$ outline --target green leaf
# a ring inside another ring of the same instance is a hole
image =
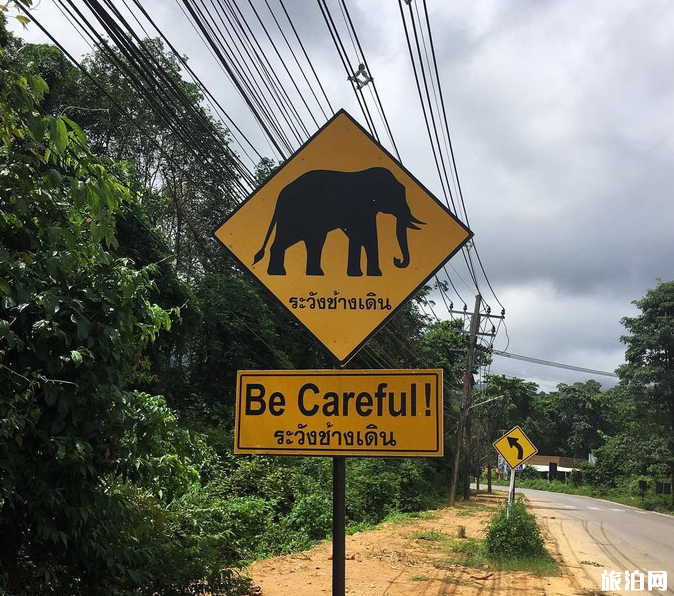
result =
[[[62,237],[62,228],[53,226],[52,226],[47,229],[47,236],[49,241],[51,245],[58,243]]]
[[[58,389],[51,384],[52,383],[47,383],[44,388],[45,390],[45,401],[48,406],[53,406],[56,402],[58,398]]]
[[[52,435],[56,435],[63,431],[64,430],[66,426],[66,422],[63,420],[57,419],[52,423],[50,431]]]
[[[88,319],[76,313],[71,316],[71,320],[75,323],[77,327],[77,333],[78,339],[82,340],[88,337],[91,325]]]
[[[62,119],[58,118],[52,118],[50,121],[50,134],[53,145],[56,151],[59,155],[63,154],[67,145],[68,136],[66,126]]]
[[[62,178],[61,174],[53,168],[50,168],[47,173],[47,177],[50,185],[53,188],[57,188],[60,186]]]
[[[11,289],[8,282],[4,279],[0,277],[0,293],[1,291],[4,295],[8,295],[11,293]]]
[[[73,201],[75,205],[78,209],[83,207],[86,201],[86,186],[82,181],[73,179],[71,186]]]
[[[34,140],[38,141],[42,141],[44,134],[44,128],[43,121],[41,116],[35,112],[29,112],[26,117],[26,121],[31,135]]]
[[[67,124],[74,133],[77,140],[82,146],[86,146],[87,143],[86,138],[82,130],[78,124],[72,120],[62,115],[62,120]]]
[[[27,26],[31,21],[32,20],[24,15],[16,15],[16,19],[25,29]]]
[[[77,365],[81,364],[83,359],[81,353],[77,350],[72,350],[70,354],[71,360]]]

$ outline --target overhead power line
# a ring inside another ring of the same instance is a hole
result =
[[[310,132],[334,110],[301,38],[301,34],[283,0],[249,0],[240,3],[233,0],[174,0],[247,106],[281,162],[310,136]],[[56,0],[70,14],[73,24],[122,71],[123,75],[182,142],[191,155],[202,157],[203,167],[215,172],[233,169],[237,176],[227,182],[226,194],[236,203],[246,196],[255,184],[253,173],[227,145],[227,141],[209,126],[203,110],[188,105],[187,99],[144,45],[134,29],[158,34],[229,129],[234,129],[258,158],[262,155],[236,125],[164,33],[139,0],[124,0],[121,6],[112,0]],[[417,6],[417,0],[403,0],[410,7],[408,21],[415,40],[408,39],[422,106],[428,119],[428,132],[442,186],[445,203],[462,221],[468,221],[454,156],[426,4]],[[343,82],[352,87],[371,133],[377,139],[387,136],[394,153],[399,156],[393,133],[366,57],[365,47],[356,30],[357,20],[352,19],[346,0],[318,0],[315,6],[321,13],[347,75]],[[446,279],[436,281],[443,302],[450,311],[454,301],[449,288],[465,304],[454,283],[461,280],[470,294],[484,280],[498,302],[475,245],[472,241],[462,251],[467,271],[458,272],[451,263],[452,275],[443,267]],[[384,332],[397,341],[404,332],[393,322]],[[419,357],[410,343],[409,349],[401,345],[401,352],[413,360]],[[87,6],[94,18],[79,11],[77,5]],[[146,126],[125,114],[143,133]],[[203,150],[214,145],[218,150],[206,156]],[[345,35],[351,40],[352,50],[342,39]],[[493,338],[499,330],[485,329]],[[343,24],[332,14],[342,13]],[[439,318],[429,303],[433,318]],[[377,112],[382,120],[374,125]],[[172,165],[180,165],[165,156]],[[175,117],[186,113],[190,118]]]
[[[618,376],[616,373],[592,369],[545,360],[532,357],[515,354],[497,350],[493,350],[493,354],[509,358],[542,365],[547,366],[599,375],[617,378]]]

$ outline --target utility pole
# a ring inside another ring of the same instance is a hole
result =
[[[465,417],[465,434],[464,463],[462,476],[463,480],[463,500],[469,500],[470,496],[470,479],[472,452],[472,442],[473,420],[471,403],[472,401],[472,386],[473,378],[471,374],[468,379],[470,385],[467,406],[467,411]]]
[[[468,343],[466,371],[463,378],[463,383],[462,396],[457,434],[454,463],[450,487],[449,503],[450,507],[454,505],[458,476],[458,471],[460,459],[460,453],[464,430],[469,412],[472,392],[472,376],[475,358],[475,351],[480,318],[481,296],[476,294],[474,310],[471,319]]]

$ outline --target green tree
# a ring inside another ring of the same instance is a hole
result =
[[[198,473],[188,460],[197,450],[161,397],[140,392],[132,383],[144,361],[143,349],[171,324],[169,312],[151,302],[154,268],[136,268],[130,260],[117,255],[116,214],[122,203],[132,201],[129,191],[89,153],[81,128],[65,117],[44,116],[37,110],[48,88],[42,78],[13,62],[0,50],[0,336],[0,592],[8,594],[179,594],[204,592],[207,577],[209,591],[223,594],[232,576],[220,572],[223,538],[205,534],[194,514],[170,506],[198,485]]]
[[[633,302],[641,312],[633,317],[624,317],[621,321],[629,333],[621,337],[621,341],[627,345],[624,364],[617,371],[623,385],[633,401],[633,413],[642,434],[647,436],[659,446],[650,453],[657,453],[668,470],[670,477],[674,483],[674,282],[659,282],[656,287],[647,291],[644,297]]]
[[[579,382],[569,385],[562,383],[557,386],[557,391],[547,394],[540,403],[552,425],[549,430],[556,443],[556,449],[551,454],[580,458],[586,458],[591,451],[602,444],[601,432],[605,432],[606,428],[599,382],[590,380],[583,383]]]
[[[474,399],[474,403],[478,403],[492,399],[499,398],[491,402],[472,410],[476,423],[476,452],[477,461],[473,463],[478,470],[486,462],[496,463],[496,456],[492,444],[497,439],[504,433],[516,425],[522,426],[529,437],[538,445],[530,433],[531,420],[533,415],[538,387],[535,383],[516,378],[490,374],[486,376],[484,389]]]
[[[491,374],[486,376],[482,400],[486,400],[503,396],[495,401],[482,407],[477,408],[476,412],[480,419],[493,431],[490,435],[495,440],[504,432],[516,425],[525,425],[534,412],[537,398],[538,386],[534,383],[517,378]]]
[[[42,76],[49,79],[51,92],[42,102],[42,110],[75,118],[88,138],[92,151],[114,163],[127,162],[131,177],[143,188],[153,190],[144,196],[144,208],[150,224],[160,230],[170,245],[176,268],[189,276],[224,265],[211,244],[210,233],[213,227],[235,204],[237,177],[227,150],[228,133],[201,105],[204,98],[197,85],[183,80],[179,58],[167,51],[160,40],[147,38],[136,45],[137,57],[157,74],[148,80],[124,54],[106,44],[98,47],[82,60],[87,75],[70,65],[60,51],[51,46],[25,44],[13,53],[22,63],[35,62]]]

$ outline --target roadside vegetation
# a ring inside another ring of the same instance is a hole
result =
[[[227,134],[203,108],[199,88],[182,79],[180,64],[155,40],[145,40],[143,49],[187,100],[168,115],[157,113],[120,74],[117,64],[134,67],[108,46],[98,48],[83,60],[98,86],[52,46],[25,44],[6,31],[0,17],[0,595],[162,595],[194,594],[233,595],[246,593],[249,584],[235,569],[252,559],[306,548],[331,534],[331,462],[326,458],[234,457],[233,444],[236,370],[246,369],[332,368],[330,354],[246,277],[210,237],[211,228],[237,205],[237,170],[223,156],[213,168],[214,139],[227,144]],[[670,478],[674,472],[674,410],[671,372],[664,355],[674,352],[674,283],[662,283],[637,304],[645,315],[626,320],[628,353],[619,386],[605,393],[594,380],[541,395],[533,383],[491,375],[482,394],[507,397],[479,410],[480,446],[473,466],[483,465],[495,433],[521,423],[541,452],[584,457],[592,450],[600,458],[591,481],[616,488],[636,477]],[[446,500],[464,358],[463,321],[432,321],[417,307],[431,289],[424,288],[351,363],[355,368],[372,368],[382,361],[395,368],[442,368],[445,376],[446,447],[443,459],[350,459],[347,468],[347,524],[352,532],[392,516],[431,509]],[[263,158],[256,174],[261,182],[275,164]],[[473,557],[473,543],[465,542],[465,557]],[[489,354],[479,353],[477,366],[488,362]],[[186,131],[200,131],[197,144]]]
[[[503,570],[508,569],[522,569],[540,575],[548,575],[558,573],[557,565],[545,548],[541,534],[534,515],[528,512],[523,502],[518,500],[512,503],[509,514],[505,505],[491,520],[484,543],[484,553],[496,568]]]
[[[452,534],[436,530],[415,530],[408,535],[410,539],[422,544],[426,550],[432,551],[446,564],[457,565],[489,571],[501,571],[518,570],[541,576],[557,575],[559,571],[557,564],[547,551],[534,515],[528,512],[522,501],[515,501],[508,516],[506,504],[494,512],[493,505],[477,509],[473,507],[466,507],[461,510],[467,515],[474,515],[476,511],[490,510],[494,513],[487,525],[486,537],[482,538],[468,538],[462,530],[463,526],[459,526],[458,531]]]
[[[644,477],[638,476],[628,478],[613,488],[600,485],[591,484],[586,478],[590,478],[594,468],[594,464],[583,464],[580,469],[572,472],[567,482],[556,480],[549,481],[541,476],[539,472],[533,468],[525,466],[525,472],[529,471],[517,479],[517,487],[592,497],[647,510],[670,514],[674,513],[674,508],[672,508],[670,495],[657,494],[652,478],[648,481]],[[491,482],[496,485],[508,486],[510,481],[495,479]],[[640,480],[647,482],[648,488],[643,492],[639,485]],[[486,482],[486,476],[483,476],[482,481]]]

